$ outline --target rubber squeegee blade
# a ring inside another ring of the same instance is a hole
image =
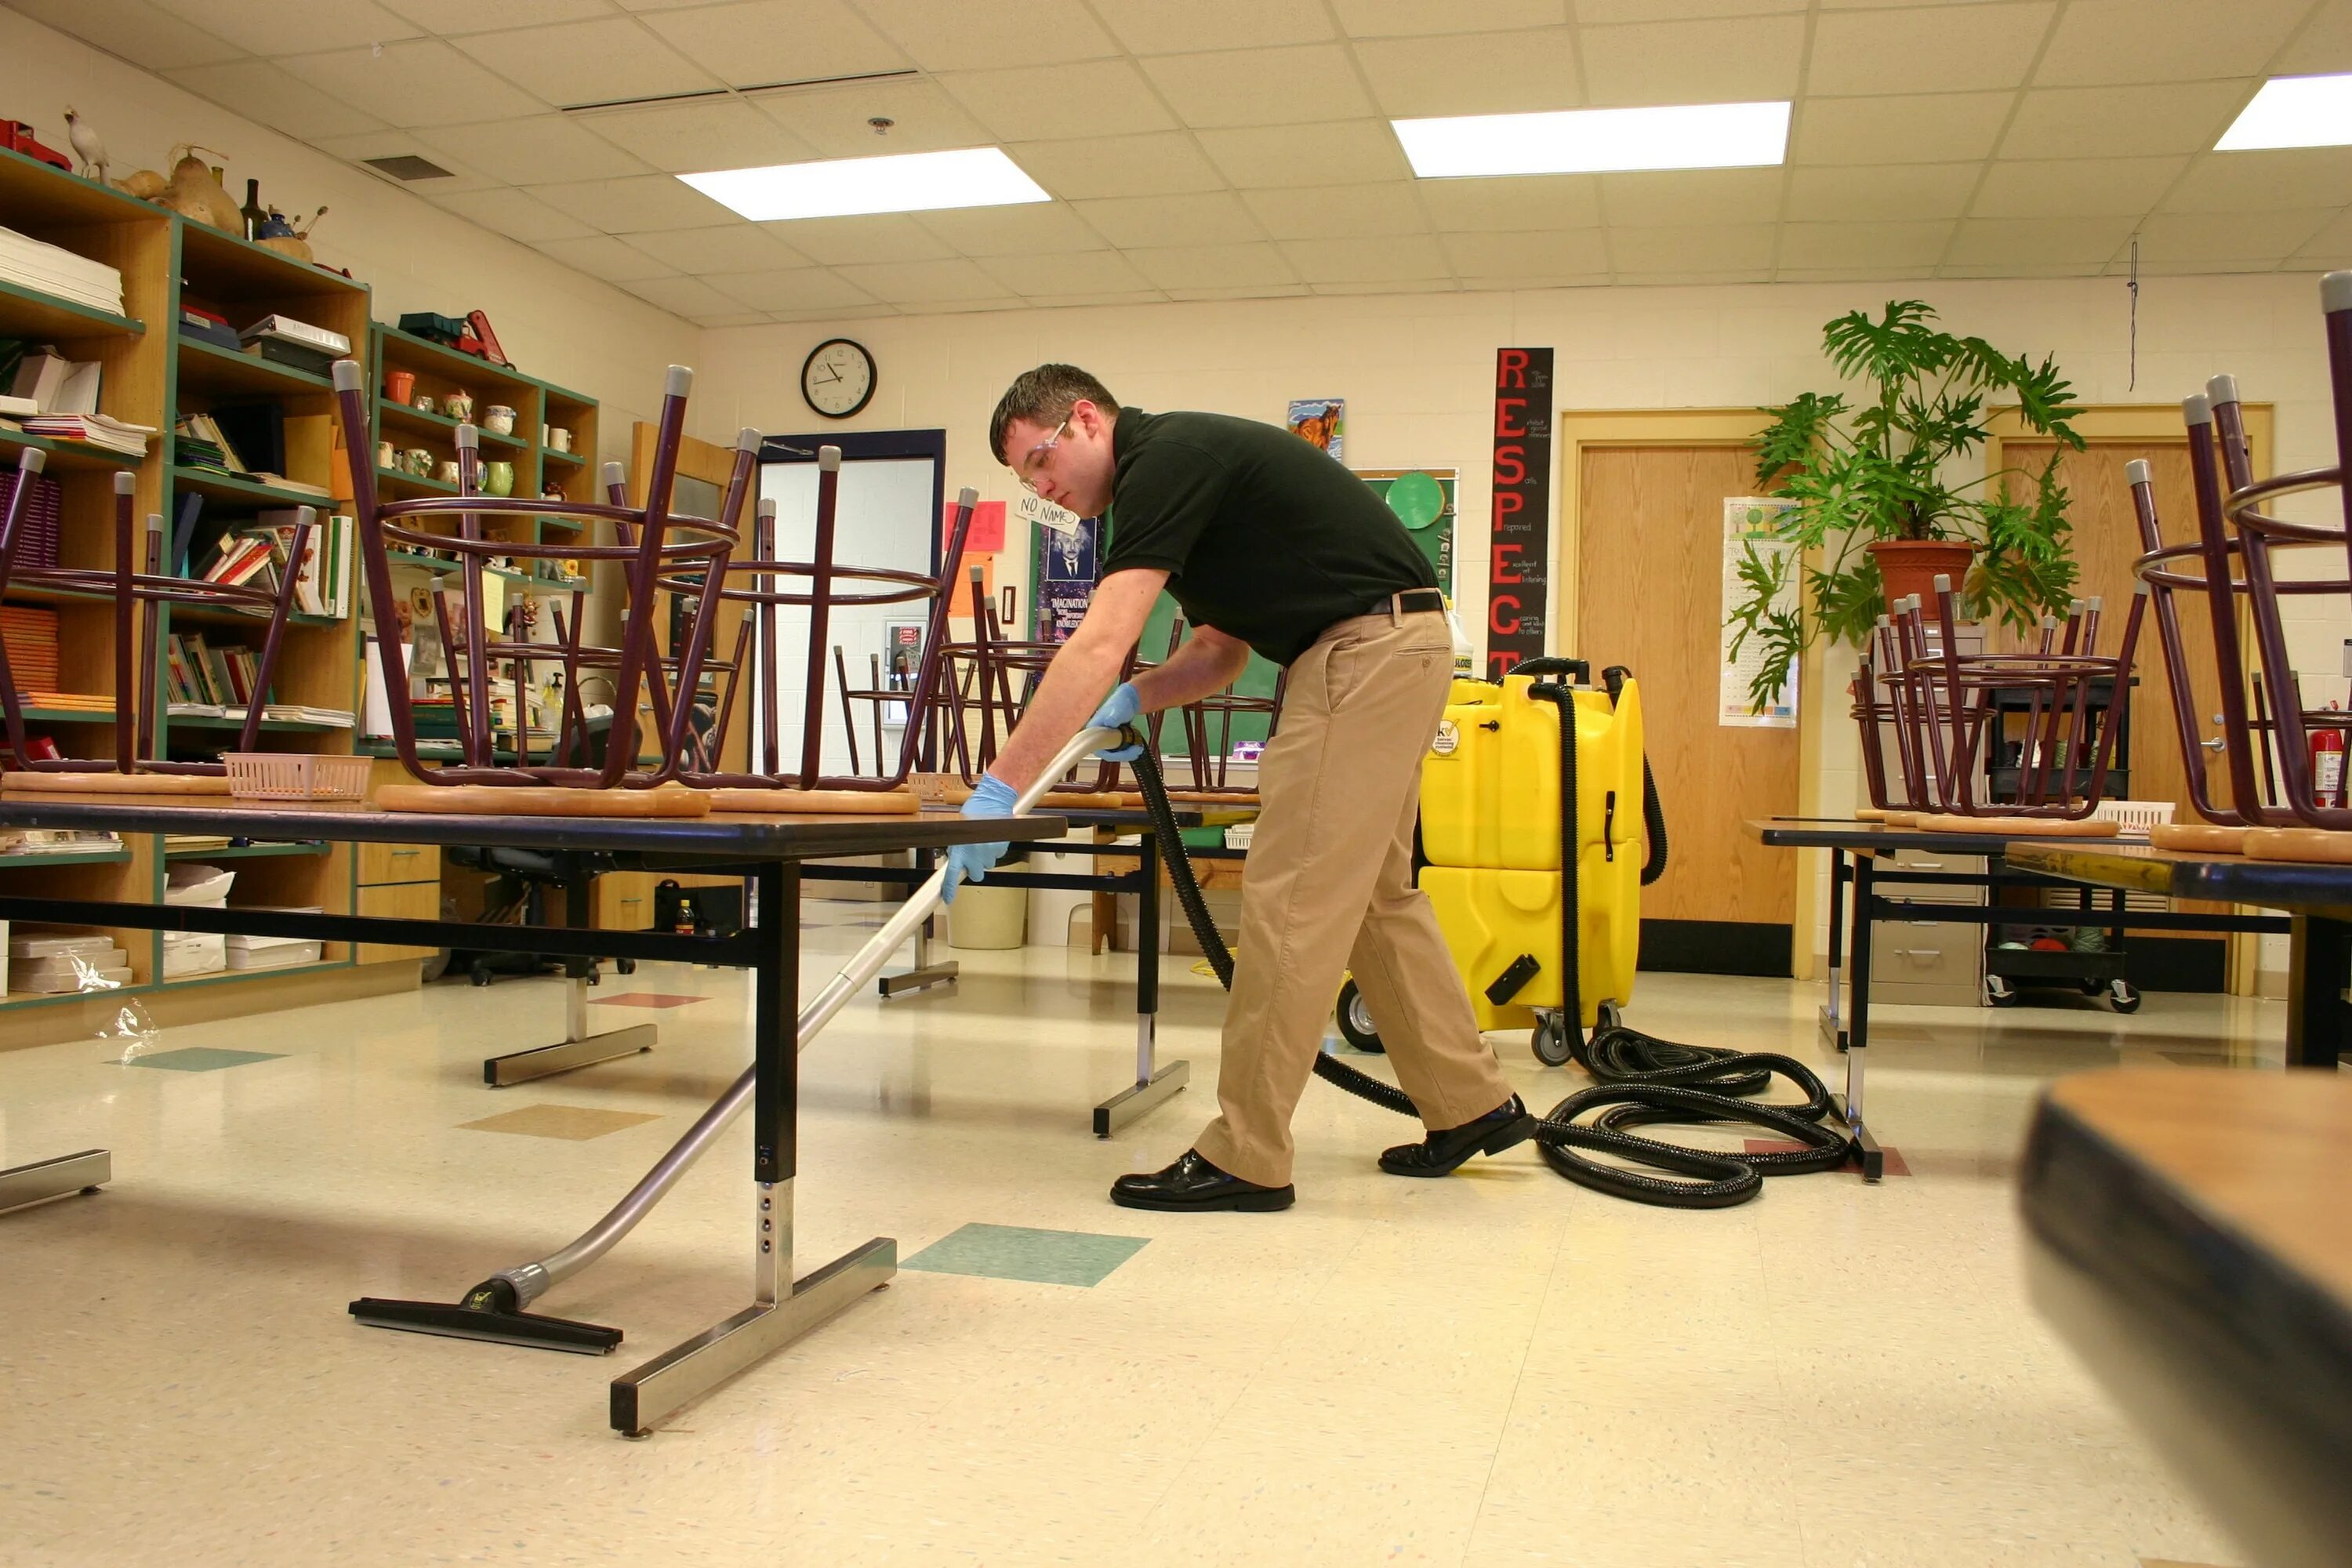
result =
[[[583,1354],[611,1353],[623,1342],[623,1330],[519,1310],[512,1283],[495,1278],[473,1288],[460,1304],[365,1298],[350,1302],[349,1313],[364,1326],[478,1340]]]

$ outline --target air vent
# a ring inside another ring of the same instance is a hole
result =
[[[362,160],[365,164],[404,182],[412,182],[453,177],[453,172],[441,167],[422,156],[405,154]]]

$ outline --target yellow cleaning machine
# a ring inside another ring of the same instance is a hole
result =
[[[1825,1087],[1808,1066],[1784,1055],[1685,1045],[1644,1034],[1622,1023],[1637,965],[1641,889],[1665,869],[1666,826],[1644,761],[1639,690],[1623,668],[1605,668],[1597,690],[1582,659],[1531,659],[1499,683],[1458,679],[1423,768],[1419,873],[1484,1029],[1533,1026],[1535,1053],[1549,1065],[1577,1064],[1593,1081],[1552,1107],[1533,1139],[1540,1155],[1559,1174],[1595,1190],[1664,1207],[1719,1208],[1752,1199],[1765,1177],[1842,1167],[1850,1148]],[[1201,895],[1149,747],[1136,763],[1179,899],[1218,979],[1230,987],[1232,963]],[[1314,1072],[1344,1091],[1402,1115],[1418,1114],[1408,1095],[1325,1052]],[[1771,1147],[1692,1147],[1633,1131],[1658,1124],[1750,1126],[1779,1137]],[[1339,999],[1341,1033],[1360,1049],[1380,1050],[1377,1026],[1351,980]],[[1759,1101],[1776,1075],[1795,1086],[1802,1100]]]

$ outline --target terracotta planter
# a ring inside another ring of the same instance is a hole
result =
[[[1878,541],[1864,546],[1877,563],[1889,605],[1916,593],[1932,616],[1936,576],[1946,575],[1956,591],[1961,588],[1976,551],[1975,545],[1962,541]]]

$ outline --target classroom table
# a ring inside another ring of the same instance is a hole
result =
[[[391,814],[352,804],[278,808],[207,799],[0,794],[0,826],[222,835],[257,839],[462,846],[500,845],[611,852],[626,869],[743,869],[754,895],[741,931],[724,936],[486,924],[62,899],[0,889],[0,920],[152,930],[231,933],[715,964],[745,968],[752,973],[753,1300],[750,1306],[612,1382],[610,1424],[624,1436],[645,1436],[658,1421],[801,1336],[896,1274],[896,1239],[878,1237],[796,1279],[793,1268],[792,1195],[797,1170],[799,901],[803,863],[813,858],[943,847],[963,842],[1055,839],[1069,826],[1058,815],[972,821],[949,812],[865,816],[714,814],[696,819]],[[91,1149],[0,1172],[0,1209],[95,1190],[110,1178],[107,1151]],[[574,1324],[597,1332],[564,1348],[607,1350],[619,1343],[620,1331]]]
[[[2341,1568],[2352,1552],[2352,1229],[2340,1195],[2352,1147],[2352,1083],[2333,1073],[2149,1067],[2074,1075],[2053,1084],[2037,1108],[2020,1176],[2031,1298],[2252,1563],[2278,1568]]]
[[[1829,848],[1832,854],[1827,988],[1822,1025],[1824,1038],[1845,1055],[1846,1091],[1832,1097],[1853,1136],[1865,1179],[1877,1180],[1884,1171],[1884,1152],[1864,1118],[1873,931],[1879,921],[1931,918],[1937,921],[1987,925],[2023,922],[2020,909],[1997,905],[1926,904],[1886,896],[1881,887],[1992,887],[2066,885],[2066,879],[2045,876],[2016,858],[2017,852],[2051,847],[2051,840],[2021,840],[2002,832],[1999,819],[1987,818],[1980,833],[1934,832],[1864,819],[1778,817],[1748,821],[1747,832],[1769,847]],[[2032,924],[2285,933],[2290,922],[2281,917],[2089,909],[2034,908],[2030,912]],[[1983,873],[1881,869],[1877,858],[1906,849],[1985,858]],[[2142,840],[2106,839],[2106,847],[2127,847]],[[2182,892],[2181,897],[2219,898],[2226,895]]]

